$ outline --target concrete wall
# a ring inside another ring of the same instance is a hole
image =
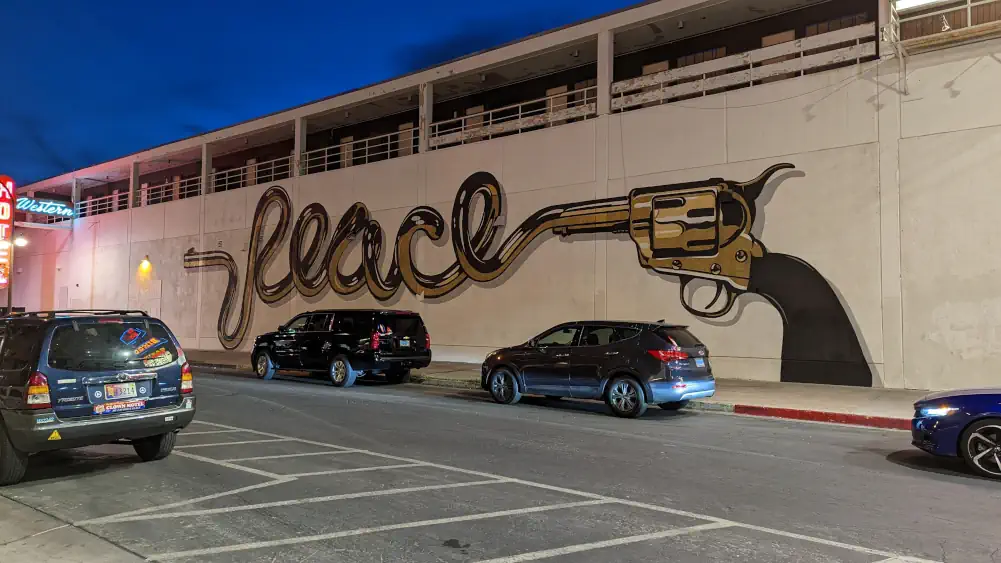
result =
[[[331,231],[352,204],[362,201],[383,230],[382,276],[389,270],[398,229],[414,208],[427,205],[443,217],[446,233],[437,243],[419,234],[412,246],[418,270],[431,276],[457,261],[448,230],[458,189],[475,172],[491,173],[501,187],[504,222],[493,248],[544,207],[626,196],[634,189],[720,178],[736,183],[751,180],[778,162],[796,166],[773,175],[754,200],[757,216],[740,238],[764,245],[750,255],[750,278],[729,277],[738,294],[732,310],[714,319],[692,315],[682,306],[680,277],[642,267],[636,244],[627,234],[591,233],[562,238],[547,232],[534,240],[503,275],[482,283],[468,279],[442,297],[417,296],[402,284],[391,298],[380,302],[365,288],[344,297],[327,287],[318,295],[304,298],[295,290],[270,305],[256,299],[240,349],[300,311],[324,307],[389,307],[419,310],[429,326],[437,359],[479,361],[494,348],[521,342],[552,325],[570,319],[664,319],[688,325],[710,348],[718,377],[938,389],[992,384],[1001,370],[1001,293],[996,286],[1001,262],[992,251],[1001,240],[994,204],[1001,167],[1001,107],[995,100],[1001,85],[1001,42],[990,42],[911,57],[906,95],[894,60],[831,71],[678,103],[254,187],[78,220],[72,232],[38,231],[18,255],[15,270],[15,304],[30,308],[132,306],[158,313],[191,348],[221,348],[217,324],[230,277],[223,268],[182,268],[185,251],[226,251],[239,269],[234,315],[225,330],[236,328],[258,202],[267,189],[278,184],[292,200],[289,234],[303,207],[320,202],[329,216]],[[279,284],[290,270],[288,233],[273,262],[258,271],[266,284]],[[713,287],[698,278],[685,289],[688,303],[700,308],[713,300]],[[362,263],[363,243],[354,242],[339,271],[349,273]],[[722,277],[741,267],[728,245],[715,256],[724,266]],[[278,221],[278,210],[273,207],[260,234],[266,240]],[[153,272],[140,274],[137,263],[148,254]],[[785,261],[768,274],[763,255]]]

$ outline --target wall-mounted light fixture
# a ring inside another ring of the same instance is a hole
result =
[[[145,273],[151,271],[152,266],[148,255],[145,255],[139,264],[139,271]]]
[[[18,247],[23,247],[27,245],[29,241],[24,237],[22,236],[18,236],[13,240],[13,244]]]

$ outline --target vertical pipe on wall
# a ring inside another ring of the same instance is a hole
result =
[[[599,115],[608,115],[611,111],[611,87],[613,79],[614,51],[614,36],[612,30],[602,30],[598,35],[597,86],[598,90],[597,99],[597,111]]]
[[[433,83],[421,83],[419,87],[419,152],[424,153],[428,152],[429,144],[430,129],[433,117]]]
[[[212,155],[211,146],[207,143],[202,143],[201,168],[201,195],[212,193],[211,185]]]
[[[306,117],[295,117],[294,124],[294,143],[293,160],[292,164],[295,170],[292,174],[296,176],[303,175],[305,171],[303,156],[306,150],[306,142],[307,128]]]

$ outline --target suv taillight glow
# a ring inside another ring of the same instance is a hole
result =
[[[181,393],[193,393],[193,376],[191,368],[187,362],[184,362],[181,367],[181,382],[180,389]]]
[[[648,353],[662,362],[667,362],[679,360],[685,360],[689,358],[688,354],[680,350],[648,350]]]
[[[426,332],[426,348],[429,349],[431,348],[431,341],[430,334]]]
[[[380,346],[380,334],[377,332],[373,332],[371,338],[371,343],[370,345],[372,350],[378,350]]]
[[[51,408],[51,403],[48,384],[46,376],[35,371],[29,379],[27,384],[26,401],[28,408],[37,409]]]

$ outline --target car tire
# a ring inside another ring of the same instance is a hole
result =
[[[641,416],[645,413],[647,406],[643,389],[639,382],[629,376],[620,376],[613,379],[609,384],[605,394],[605,400],[615,416],[626,418],[636,418]]]
[[[27,453],[17,450],[11,441],[4,426],[0,422],[0,486],[12,485],[18,483],[23,479],[26,472],[28,461],[28,457]]]
[[[965,429],[960,440],[960,449],[961,455],[969,467],[980,476],[996,479],[1001,479],[1001,419],[995,418],[989,418],[976,421]]]
[[[336,387],[351,387],[355,383],[357,376],[357,371],[352,368],[347,358],[343,356],[337,356],[332,361],[328,373],[331,383]]]
[[[173,432],[167,433],[140,439],[133,441],[133,446],[135,451],[142,461],[147,462],[160,460],[166,458],[172,451],[175,445],[177,433]]]
[[[665,410],[672,411],[677,411],[682,409],[688,405],[690,401],[682,401],[661,403],[657,406]]]
[[[410,382],[410,369],[401,369],[399,370],[391,370],[386,373],[386,379],[389,384],[402,384]]]
[[[274,377],[276,371],[274,363],[267,352],[262,352],[254,358],[254,370],[259,379],[270,380]]]
[[[497,368],[491,374],[488,380],[488,389],[495,402],[508,405],[517,403],[521,398],[521,394],[517,380],[513,373],[508,368]]]

